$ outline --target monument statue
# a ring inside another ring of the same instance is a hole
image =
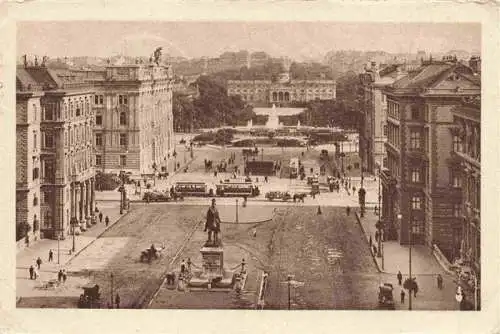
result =
[[[208,230],[208,239],[205,245],[208,246],[219,246],[221,241],[218,236],[220,232],[220,220],[219,213],[216,207],[216,200],[212,198],[212,203],[207,212],[205,227],[204,231],[207,232]],[[211,238],[213,233],[213,239]]]

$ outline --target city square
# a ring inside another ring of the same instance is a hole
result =
[[[128,44],[117,55],[106,57],[49,57],[20,53],[17,68],[17,91],[16,286],[17,308],[227,309],[302,310],[480,310],[480,128],[481,58],[477,51],[417,51],[408,53],[366,52],[360,54],[329,51],[321,61],[300,61],[284,55],[276,57],[261,51],[226,52],[211,58],[176,57],[157,45],[132,56]]]

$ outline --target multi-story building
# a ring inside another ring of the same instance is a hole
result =
[[[386,120],[387,110],[387,103],[385,94],[383,92],[384,87],[388,86],[405,75],[406,68],[402,65],[391,65],[380,68],[376,62],[372,62],[370,67],[365,69],[365,71],[359,75],[360,81],[363,88],[362,105],[359,109],[360,114],[359,143],[359,154],[365,171],[375,174],[377,168],[385,168],[386,164],[386,159],[385,146],[387,130]]]
[[[286,106],[296,102],[306,102],[318,99],[323,100],[331,100],[336,98],[336,82],[332,80],[291,80],[288,72],[281,74],[278,79],[274,81],[268,80],[228,80],[227,85],[228,95],[240,95],[242,99],[251,104],[263,104],[267,105],[272,104]]]
[[[96,94],[93,98],[95,114],[94,141],[96,169],[105,172],[119,173],[121,170],[135,174],[144,173],[152,173],[154,169],[173,170],[173,154],[175,145],[173,127],[172,102],[172,84],[173,76],[170,68],[152,64],[112,65],[107,66],[100,79],[91,79]]]
[[[93,119],[92,101],[94,95],[93,88],[87,83],[78,80],[76,76],[66,71],[54,71],[46,68],[44,64],[32,66],[26,65],[17,69],[16,124],[18,136],[16,150],[17,177],[16,222],[19,230],[18,239],[23,236],[29,244],[29,239],[35,239],[39,237],[62,238],[72,232],[70,222],[81,224],[88,224],[93,213],[94,193],[94,176],[92,139]]]
[[[453,215],[458,221],[462,221],[461,225],[457,223],[453,235],[461,241],[459,251],[460,258],[478,274],[480,273],[480,235],[481,229],[480,225],[481,167],[481,153],[480,98],[466,99],[452,110],[453,126],[449,129],[452,142],[452,152],[449,161],[450,174],[453,180],[453,186],[461,188],[461,202],[455,204],[453,208]]]
[[[442,61],[426,61],[417,70],[409,71],[408,75],[384,89],[387,99],[388,108],[387,117],[387,168],[381,174],[382,188],[382,212],[386,235],[390,239],[398,239],[402,244],[415,243],[438,247],[449,260],[458,256],[460,245],[460,236],[459,232],[463,225],[454,212],[461,206],[462,195],[458,178],[449,166],[449,160],[452,155],[453,145],[450,130],[454,127],[453,110],[462,103],[464,97],[480,97],[480,77],[470,68],[449,58]]]

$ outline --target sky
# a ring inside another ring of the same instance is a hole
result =
[[[391,53],[415,53],[419,50],[436,53],[458,50],[477,52],[481,51],[481,28],[479,24],[451,23],[346,23],[311,22],[165,22],[144,21],[140,22],[98,21],[50,21],[48,22],[19,22],[17,28],[17,49],[19,57],[23,54],[54,57],[91,56],[105,57],[120,54],[131,56],[149,56],[157,46],[162,46],[165,54],[189,58],[208,57],[215,57],[226,51],[246,50],[251,51],[264,51],[276,57],[288,56],[295,60],[320,59],[330,50],[379,50]]]

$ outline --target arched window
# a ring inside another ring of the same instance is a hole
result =
[[[38,219],[37,220],[37,216],[35,213],[33,220],[33,231],[35,232],[39,230],[40,229],[40,225]]]
[[[277,94],[278,93],[274,92],[272,94],[272,99],[273,101],[277,101]]]
[[[126,125],[126,113],[124,112],[120,112],[120,125]]]

